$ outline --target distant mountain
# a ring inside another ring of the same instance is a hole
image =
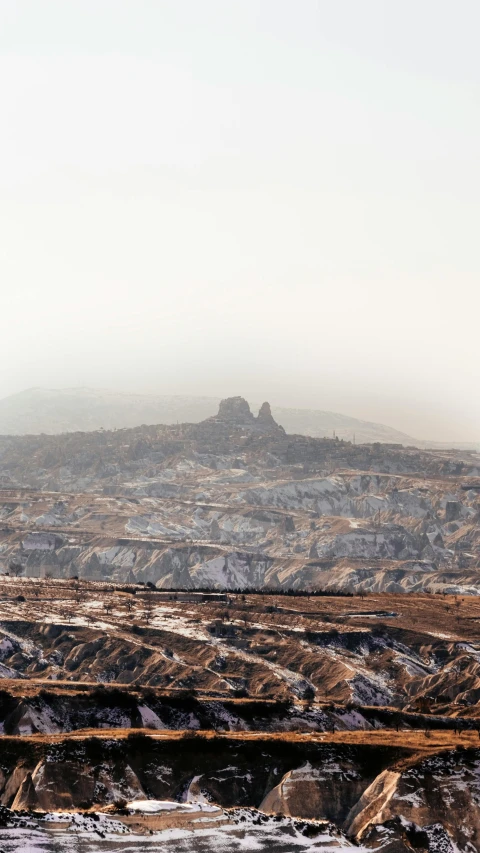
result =
[[[125,394],[83,387],[54,390],[41,388],[32,388],[0,400],[0,434],[54,434],[66,432],[134,427],[142,424],[199,422],[217,413],[220,398],[200,396]],[[273,407],[271,412],[276,421],[283,426],[288,433],[304,434],[316,437],[332,437],[334,432],[339,438],[360,443],[376,442],[423,446],[427,444],[390,427],[327,411]],[[252,409],[260,408],[258,403],[252,405]],[[429,447],[438,446],[429,441]]]

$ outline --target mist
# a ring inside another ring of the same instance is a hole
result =
[[[1,397],[35,386],[56,388],[82,386],[143,393],[227,396],[236,394],[282,406],[320,408],[388,424],[424,440],[480,441],[478,327],[480,262],[477,249],[480,179],[478,160],[480,63],[477,45],[480,10],[474,2],[324,2],[165,0],[161,3],[134,0],[4,2],[0,8],[0,107],[3,118],[0,165]]]

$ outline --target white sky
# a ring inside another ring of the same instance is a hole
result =
[[[0,396],[34,385],[56,387],[80,385],[162,393],[237,394],[278,404],[317,407],[391,424],[420,438],[480,440],[479,276],[480,4],[474,0],[147,0],[0,0]]]

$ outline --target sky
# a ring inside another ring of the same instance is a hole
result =
[[[59,388],[84,385],[126,391],[248,397],[278,405],[324,409],[389,424],[419,439],[480,441],[479,274],[480,6],[476,0],[95,0],[0,0],[0,397],[34,386]]]

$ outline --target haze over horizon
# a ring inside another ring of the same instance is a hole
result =
[[[216,414],[223,398],[205,395],[168,395],[118,391],[81,386],[73,388],[53,389],[34,387],[0,399],[0,435],[54,434],[139,427],[143,425],[197,423]],[[317,408],[283,406],[274,402],[271,406],[273,417],[290,434],[302,434],[317,437],[336,437],[356,444],[382,442],[419,446],[437,446],[480,449],[480,442],[473,440],[465,442],[453,439],[448,443],[411,435],[399,430],[393,425],[355,418],[348,414]],[[247,402],[253,414],[257,415],[262,405],[259,399],[248,398]]]
[[[389,425],[422,440],[480,441],[478,326],[480,264],[477,249],[480,178],[478,159],[480,62],[477,46],[480,8],[471,1],[388,4],[375,0],[302,3],[300,7],[284,0],[201,0],[137,0],[3,1],[0,5],[0,69],[7,84],[0,93],[4,121],[0,162],[1,397],[35,386],[55,388],[85,386],[126,392],[268,399],[273,405],[327,410]]]

